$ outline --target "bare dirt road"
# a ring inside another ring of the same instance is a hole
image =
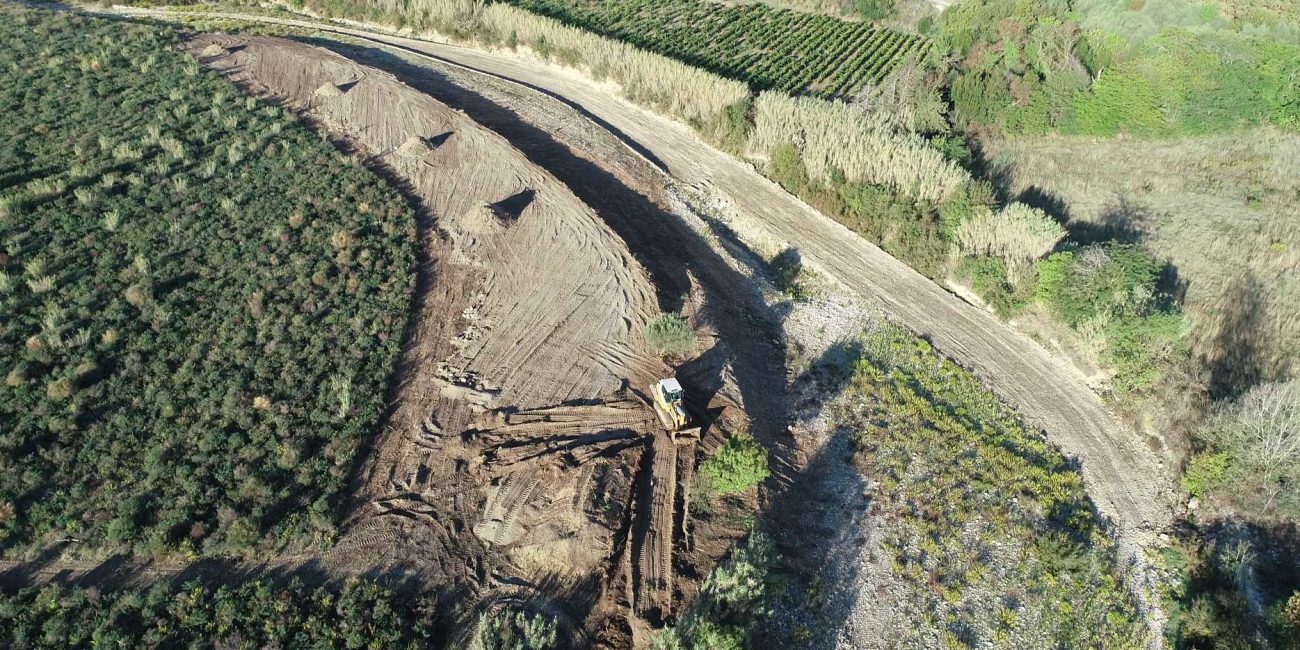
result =
[[[1140,437],[1119,424],[1074,368],[980,309],[967,304],[887,253],[795,198],[744,163],[703,143],[687,126],[637,107],[611,93],[610,88],[567,70],[504,52],[491,52],[340,26],[327,26],[327,30],[416,52],[522,84],[574,105],[684,185],[703,188],[729,203],[742,236],[775,238],[798,250],[805,263],[831,276],[852,291],[877,303],[889,318],[931,341],[941,352],[974,371],[1001,396],[1016,406],[1029,422],[1043,428],[1052,442],[1078,461],[1090,494],[1100,513],[1118,525],[1121,541],[1146,542],[1171,523],[1172,501],[1161,461]],[[212,12],[211,17],[259,21],[321,29],[321,23]],[[157,13],[122,8],[122,13]]]

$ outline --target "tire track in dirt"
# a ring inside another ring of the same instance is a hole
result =
[[[279,97],[393,172],[430,209],[441,234],[430,239],[410,341],[404,350],[393,413],[358,477],[356,508],[345,537],[324,559],[352,571],[377,555],[389,569],[412,563],[435,572],[434,582],[466,581],[483,589],[525,578],[540,586],[569,578],[537,574],[539,561],[575,576],[600,564],[598,590],[579,589],[608,613],[589,622],[599,630],[619,608],[620,563],[629,561],[626,520],[644,521],[656,535],[646,568],[656,576],[652,586],[633,589],[635,602],[653,598],[658,613],[673,610],[674,495],[647,501],[648,513],[609,510],[609,499],[625,502],[635,481],[676,481],[677,463],[650,467],[637,462],[658,424],[627,411],[648,412],[643,403],[609,401],[620,386],[641,386],[665,372],[660,361],[643,353],[637,337],[654,304],[679,310],[690,294],[696,320],[728,333],[737,345],[729,352],[719,343],[686,373],[713,388],[694,397],[701,411],[726,384],[726,404],[743,397],[769,416],[759,420],[767,433],[781,430],[785,368],[773,337],[754,337],[755,304],[743,290],[747,281],[694,232],[649,198],[481,97],[451,93],[445,78],[391,78],[391,69],[349,68],[347,59],[301,43],[251,37],[234,44],[226,37],[203,35],[186,47],[251,90]],[[498,160],[491,172],[511,180],[507,198],[486,205],[464,201],[448,209],[442,196],[481,192],[485,183],[475,157]],[[477,141],[466,135],[470,126],[420,123],[429,113],[454,115],[475,129],[485,118],[493,130]],[[549,220],[537,207],[570,187],[580,199]],[[579,484],[605,495],[605,504],[591,511]],[[539,168],[559,176],[562,186],[540,189],[554,178],[522,180]],[[636,466],[665,475],[631,480]],[[441,104],[449,95],[475,122]],[[601,263],[584,269],[578,263],[593,250]],[[727,379],[735,368],[746,379],[738,388]],[[483,422],[486,410],[511,426]],[[646,284],[646,269],[663,286]],[[592,608],[575,606],[576,621]],[[230,47],[208,48],[216,37]],[[555,281],[556,269],[572,271]],[[593,462],[604,471],[584,471]]]
[[[555,459],[618,456],[629,446],[595,436],[566,441],[544,434],[530,455],[525,440],[495,443],[472,432],[481,413],[498,408],[525,409],[606,398],[627,383],[646,383],[661,372],[661,361],[645,352],[639,333],[654,311],[657,291],[618,235],[559,181],[524,157],[504,138],[391,76],[316,47],[280,39],[202,35],[185,46],[202,61],[253,92],[278,99],[354,147],[399,180],[420,201],[423,260],[413,317],[399,365],[390,415],[357,474],[353,509],[340,542],[321,559],[327,565],[354,572],[370,565],[424,568],[434,584],[488,587],[500,579],[533,578],[549,564],[577,576],[600,569],[612,529],[586,523],[564,487],[572,478]],[[518,461],[496,488],[483,462]],[[521,544],[541,563],[524,573],[512,548]]]

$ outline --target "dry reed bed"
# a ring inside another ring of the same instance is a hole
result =
[[[377,18],[494,45],[519,44],[556,54],[558,58],[584,66],[596,79],[614,81],[630,101],[682,120],[706,132],[718,125],[726,108],[754,98],[746,85],[673,60],[505,4],[481,4],[472,0],[364,0],[359,4]],[[751,153],[765,157],[772,147],[787,143],[797,145],[814,179],[829,181],[832,166],[850,180],[887,186],[921,200],[941,201],[971,179],[967,173],[914,135],[901,134],[847,104],[768,91],[756,97],[754,111],[756,126],[748,147]]]

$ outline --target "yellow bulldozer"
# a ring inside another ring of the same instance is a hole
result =
[[[676,378],[670,377],[661,380],[652,385],[650,389],[654,409],[661,423],[670,434],[674,441],[698,440],[701,432],[701,427],[690,427],[690,419],[683,405],[684,390]]]

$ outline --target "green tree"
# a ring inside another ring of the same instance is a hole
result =
[[[753,437],[746,433],[739,432],[734,434],[717,450],[713,456],[700,465],[700,473],[708,479],[709,488],[712,492],[725,495],[744,491],[757,484],[769,476],[769,471],[766,451]]]

